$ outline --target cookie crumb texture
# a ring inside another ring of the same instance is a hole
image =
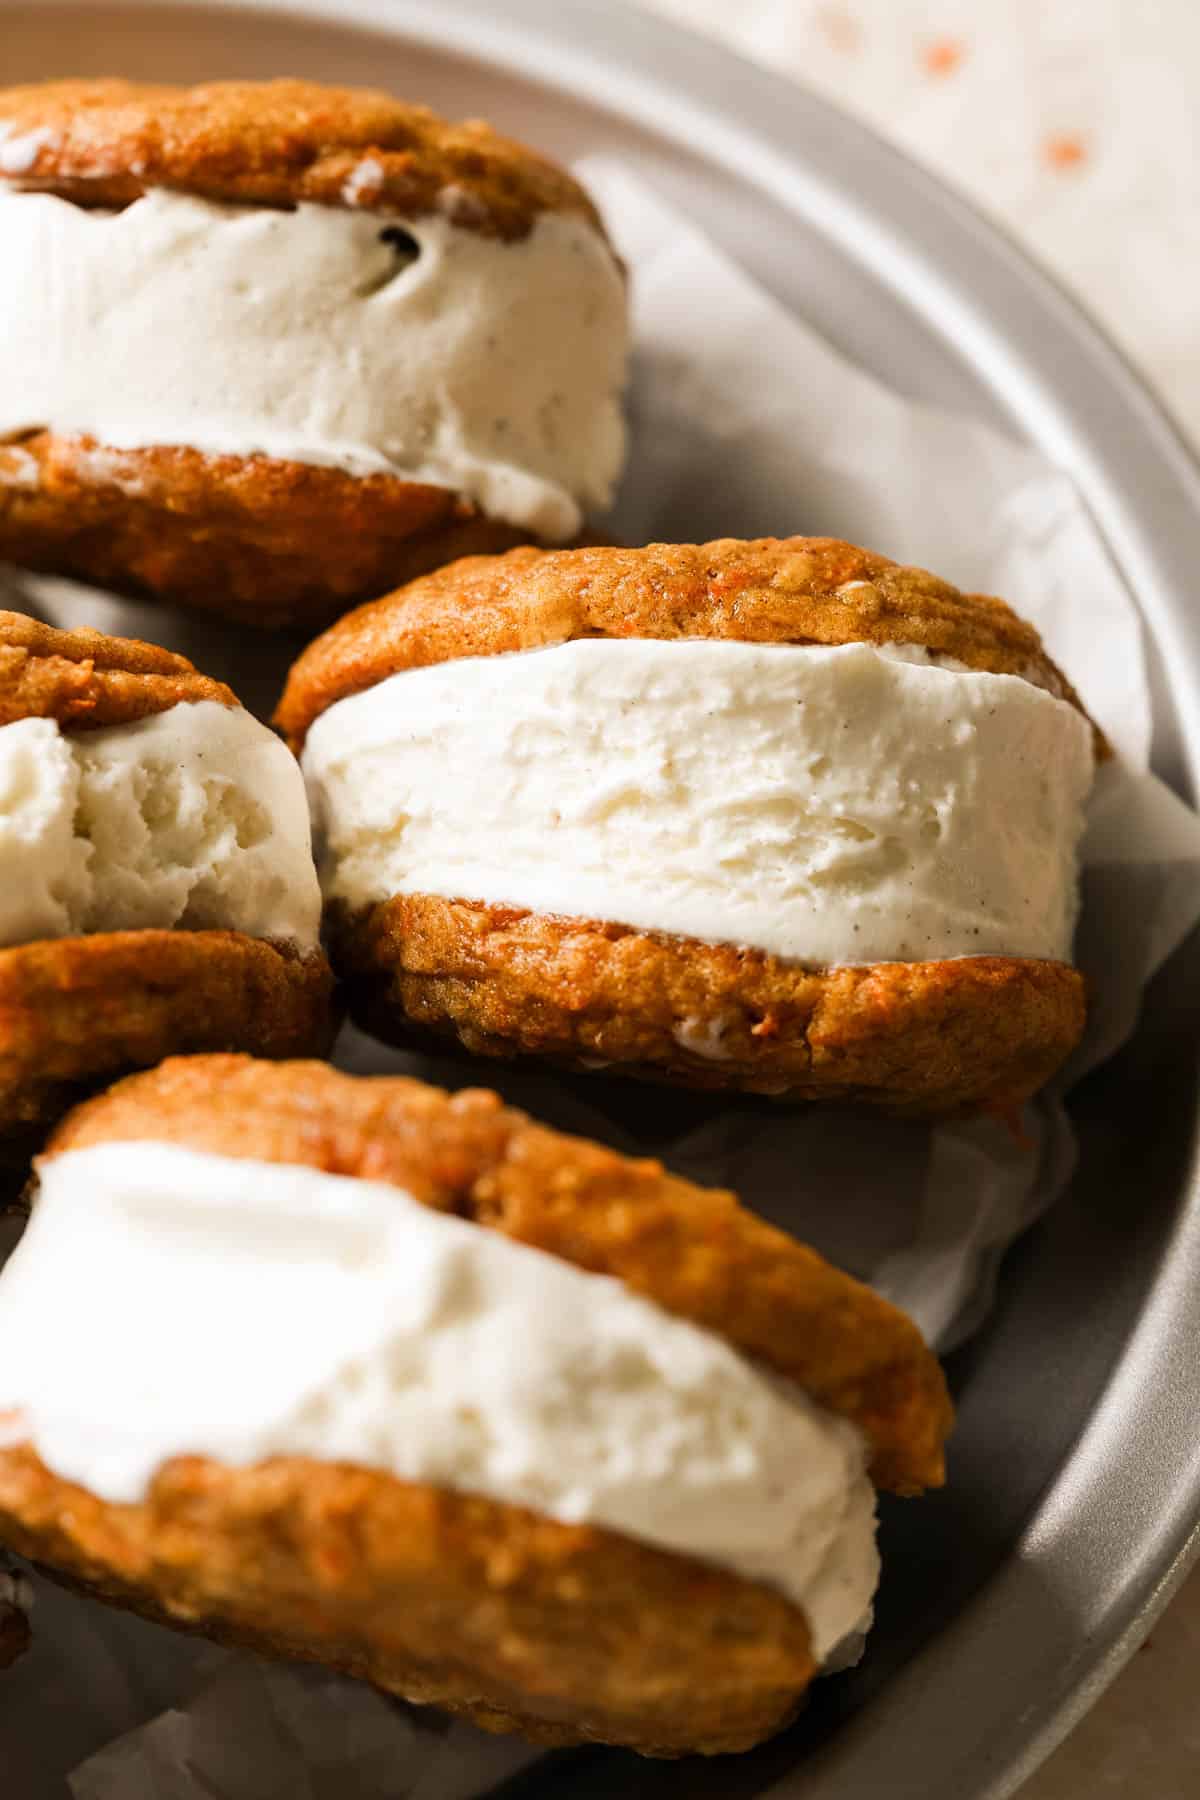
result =
[[[856,642],[915,645],[973,669],[1032,678],[1047,691],[1083,709],[1068,681],[1047,655],[1036,630],[998,598],[966,593],[925,571],[835,539],[801,536],[752,540],[723,539],[700,545],[654,544],[632,549],[596,545],[548,551],[530,547],[456,563],[349,613],[309,646],[292,668],[275,720],[298,750],[314,720],[336,702],[400,672],[460,658],[531,650],[592,636],[730,640],[747,643],[837,645]]]
[[[943,1117],[986,1110],[1009,1115],[1051,1077],[1083,1035],[1086,990],[1079,971],[1059,962],[987,956],[810,971],[756,951],[634,930],[594,920],[557,917],[416,893],[356,912],[333,908],[330,944],[353,1017],[384,1040],[402,1045],[423,1032],[457,1039],[469,1052],[496,1057],[531,1055],[579,1069],[610,1064],[610,1072],[714,1091],[750,1091],[792,1100],[869,1104],[900,1116]]]
[[[334,88],[299,80],[217,82],[188,88],[113,80],[64,80],[0,90],[0,177],[25,190],[48,191],[87,207],[121,208],[158,186],[224,202],[288,208],[304,203],[364,209],[402,218],[438,211],[466,230],[511,241],[526,236],[539,213],[575,214],[602,232],[599,217],[584,190],[560,167],[476,120],[456,124],[376,90]]]
[[[86,629],[62,631],[21,613],[0,611],[0,727],[26,718],[49,718],[68,730],[126,725],[166,711],[179,704],[211,701],[233,708],[239,703],[228,687],[199,673],[187,658],[154,645]]]
[[[568,1526],[511,1506],[400,1481],[366,1469],[294,1458],[237,1470],[200,1458],[177,1459],[162,1470],[144,1504],[113,1506],[51,1474],[29,1448],[0,1449],[0,1528],[8,1541],[104,1599],[178,1627],[276,1655],[319,1661],[415,1703],[439,1705],[493,1732],[517,1731],[547,1745],[600,1741],[665,1756],[745,1750],[787,1723],[815,1669],[801,1613],[770,1589],[595,1528]]]

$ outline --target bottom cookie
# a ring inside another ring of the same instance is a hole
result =
[[[0,557],[31,568],[189,606],[264,627],[316,626],[356,603],[462,556],[501,551],[528,540],[529,534],[490,517],[449,490],[384,475],[356,477],[337,470],[261,457],[215,456],[181,446],[118,451],[86,438],[40,432],[0,445]]]
[[[980,1110],[1011,1112],[1048,1080],[1079,1041],[1085,1022],[1085,984],[1078,970],[1058,962],[993,956],[809,970],[759,952],[592,921],[412,893],[356,913],[333,910],[330,949],[355,1020],[385,1040],[403,1042],[414,1028],[456,1038],[473,1053],[499,1057],[522,1055],[703,1089],[751,1091],[794,1100],[869,1103],[896,1114],[934,1117]]]
[[[239,1050],[271,1058],[321,1053],[331,1044],[334,1026],[331,977],[325,958],[230,931],[139,930],[46,940],[0,950],[0,1132],[16,1149],[92,1087],[130,1069],[151,1066],[173,1052]]]
[[[26,1448],[0,1450],[0,1527],[7,1542],[106,1599],[156,1619],[274,1655],[321,1662],[412,1702],[438,1705],[493,1731],[517,1731],[546,1745],[610,1741],[653,1755],[745,1750],[786,1723],[815,1670],[801,1614],[768,1589],[593,1528],[568,1526],[514,1507],[398,1481],[372,1470],[290,1459],[241,1470],[190,1457],[165,1467],[143,1505],[115,1507],[56,1477]]]

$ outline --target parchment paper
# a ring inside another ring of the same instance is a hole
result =
[[[600,1077],[575,1080],[459,1059],[398,1056],[347,1030],[337,1060],[354,1070],[408,1069],[452,1086],[481,1080],[558,1124],[664,1160],[697,1179],[735,1186],[749,1203],[887,1292],[945,1349],[981,1324],[1002,1250],[1064,1189],[1075,1159],[1063,1093],[1132,1031],[1143,984],[1200,916],[1200,820],[1147,770],[1150,708],[1138,614],[1069,478],[984,425],[914,406],[844,362],[623,169],[604,161],[585,168],[632,270],[636,328],[632,461],[614,527],[626,542],[805,532],[839,535],[933,569],[967,588],[1003,594],[1036,623],[1121,755],[1099,778],[1083,855],[1085,908],[1077,951],[1095,994],[1087,1040],[1056,1089],[1026,1111],[1024,1143],[990,1120],[942,1127],[859,1121],[770,1105],[646,1091]],[[483,1793],[537,1752],[409,1712],[351,1684],[190,1645],[59,1595],[42,1608],[42,1633],[25,1675],[30,1733],[61,1704],[64,1657],[85,1676],[104,1642],[109,1693],[91,1740],[127,1733],[78,1767],[71,1784],[76,1800],[247,1800],[267,1793],[461,1800]],[[59,622],[93,623],[171,641],[266,705],[288,658],[277,647],[54,583],[22,582],[9,600]],[[146,1692],[146,1659],[172,1658],[173,1705]],[[87,1639],[77,1662],[70,1632]]]

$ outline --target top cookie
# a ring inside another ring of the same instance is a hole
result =
[[[601,221],[584,190],[560,168],[477,120],[451,124],[424,107],[402,103],[379,91],[335,88],[297,80],[217,82],[189,88],[114,80],[66,80],[0,90],[0,179],[95,207],[122,207],[154,188],[170,188],[212,200],[288,208],[303,202],[413,217],[435,212],[483,236],[512,240],[526,236],[540,213],[581,215],[603,236]]]
[[[0,611],[0,726],[31,717],[51,718],[67,729],[129,724],[182,703],[210,700],[231,708],[239,704],[229,687],[198,672],[187,658],[153,645],[85,629],[73,631],[52,628],[21,613]]]
[[[546,552],[524,547],[500,556],[464,559],[347,615],[313,643],[293,667],[275,721],[298,750],[315,719],[337,701],[375,685],[394,673],[455,659],[534,649],[585,637],[707,638],[766,644],[904,643],[981,671],[1021,675],[1084,710],[1069,682],[1044,651],[1038,632],[998,598],[964,593],[931,574],[835,539],[796,537],[785,539],[719,540],[703,545],[656,544],[634,549],[602,547]]]

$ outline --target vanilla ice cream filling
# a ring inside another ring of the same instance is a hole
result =
[[[1020,677],[943,667],[912,647],[758,645],[723,640],[592,639],[508,655],[451,661],[400,673],[331,706],[312,726],[303,756],[326,896],[356,908],[414,892],[508,905],[754,948],[813,967],[993,954],[1070,960],[1077,906],[1077,852],[1093,765],[1092,730],[1076,708]]]
[[[42,1161],[32,1220],[0,1280],[0,1413],[6,1442],[30,1441],[50,1470],[113,1503],[139,1502],[168,1458],[193,1453],[242,1467],[272,1456],[302,1456],[379,1468],[401,1479],[491,1497],[570,1523],[590,1523],[773,1586],[806,1614],[818,1660],[865,1621],[878,1578],[874,1501],[862,1432],[748,1361],[715,1335],[669,1314],[624,1286],[451,1215],[434,1212],[391,1185],[146,1142],[97,1144]]]
[[[45,193],[0,192],[0,438],[40,429],[92,436],[105,447],[189,446],[211,454],[274,457],[447,487],[519,527],[557,540],[574,534],[586,509],[608,504],[625,455],[621,400],[628,340],[624,283],[612,252],[586,219],[539,213],[526,237],[511,242],[486,237],[435,214],[399,222],[359,208],[299,205],[294,211],[227,205],[156,189],[118,213],[85,210]]]
[[[49,718],[27,718],[0,727],[0,946],[93,933],[160,927],[235,930],[312,950],[318,942],[321,907],[303,779],[293,757],[271,732],[246,711],[203,700],[184,704],[128,724],[66,734]]]

